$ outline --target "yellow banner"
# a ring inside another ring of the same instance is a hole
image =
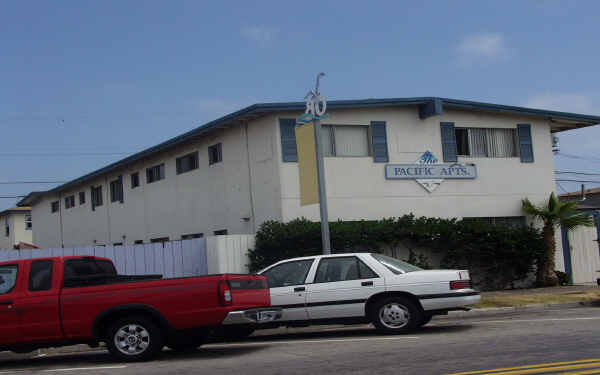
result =
[[[299,173],[301,206],[304,206],[319,203],[317,170],[316,153],[314,133],[314,123],[310,123],[304,124],[295,128],[297,146]]]

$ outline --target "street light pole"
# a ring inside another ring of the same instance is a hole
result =
[[[320,120],[316,119],[314,121],[314,131],[316,155],[317,167],[318,192],[319,194],[320,215],[321,223],[321,230],[323,253],[324,255],[331,254],[330,237],[328,218],[328,212],[326,190],[326,186],[324,169],[323,154],[321,131],[321,125]]]

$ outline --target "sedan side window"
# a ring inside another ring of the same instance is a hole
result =
[[[379,277],[366,265],[356,257],[337,257],[333,258],[325,258],[321,260],[315,278],[315,283],[333,282],[375,278]]]
[[[267,277],[270,288],[274,288],[287,286],[300,285],[304,284],[313,261],[312,259],[306,260],[296,261],[283,263],[274,267],[263,273],[263,275]]]
[[[14,288],[16,284],[17,277],[18,271],[18,265],[7,265],[5,266],[0,266],[0,295],[10,293]]]

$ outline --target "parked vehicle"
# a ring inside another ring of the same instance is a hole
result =
[[[40,348],[85,343],[93,347],[105,342],[111,354],[120,360],[133,361],[150,359],[166,345],[175,350],[185,350],[198,347],[202,344],[210,330],[238,326],[243,329],[256,324],[273,321],[281,315],[280,309],[270,307],[269,290],[265,276],[237,275],[228,274],[160,280],[161,275],[135,276],[119,276],[110,259],[94,257],[55,257],[40,259],[17,260],[0,263],[0,350],[27,352]]]
[[[363,253],[305,257],[285,260],[267,267],[258,274],[268,277],[272,304],[283,309],[282,318],[268,327],[281,325],[294,326],[317,324],[345,323],[346,324],[372,322],[381,333],[405,333],[428,323],[434,315],[445,314],[453,310],[469,310],[464,307],[480,302],[480,294],[471,287],[469,271],[463,270],[424,270],[397,259],[378,254]]]

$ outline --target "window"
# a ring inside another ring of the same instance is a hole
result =
[[[185,234],[181,236],[182,241],[183,240],[186,240],[198,238],[202,238],[204,236],[203,233],[197,233],[193,234]]]
[[[305,281],[313,261],[312,258],[308,260],[294,261],[280,264],[268,270],[262,274],[267,277],[270,288],[274,288],[281,287],[299,285],[305,284]]]
[[[143,240],[136,240],[135,239],[134,244],[143,244],[144,243]]]
[[[213,232],[215,236],[223,235],[227,235],[228,233],[227,229],[222,229],[224,230],[218,230]]]
[[[54,213],[59,211],[59,201],[55,201],[51,203],[51,212]]]
[[[122,178],[120,175],[119,178],[110,182],[110,192],[111,202],[117,202],[124,203]]]
[[[80,287],[107,284],[107,279],[117,275],[117,273],[112,262],[93,258],[87,259],[70,259],[65,262],[64,279],[64,283],[63,284],[65,288],[76,287]]]
[[[321,130],[324,156],[329,157],[336,156],[340,157],[367,156],[371,156],[371,150],[369,138],[369,126],[357,126],[323,125]]]
[[[5,236],[8,237],[10,236],[10,231],[9,220],[8,216],[6,217],[5,218]]]
[[[69,209],[75,206],[75,196],[73,195],[71,195],[64,198],[65,202],[65,209]]]
[[[374,258],[383,265],[394,274],[400,274],[422,270],[422,269],[411,264],[405,262],[398,259],[383,255],[379,254],[371,254],[373,258]]]
[[[480,221],[488,224],[512,227],[522,227],[526,226],[526,220],[525,216],[511,216],[507,217],[466,217],[462,220],[471,222],[476,221]]]
[[[455,128],[456,143],[457,149],[457,154],[462,156],[481,157],[518,157],[518,151],[516,129],[502,128]]]
[[[11,292],[14,288],[16,284],[17,277],[18,271],[18,265],[5,265],[0,267],[0,295],[7,294]]]
[[[93,211],[96,207],[104,205],[103,204],[102,191],[102,186],[98,186],[96,187],[92,187],[91,190],[91,201],[92,209]]]
[[[52,289],[53,262],[52,260],[40,260],[38,261],[34,261],[31,263],[29,275],[29,290],[34,292],[39,291],[46,291]]]
[[[85,196],[85,192],[79,192],[79,204],[81,205],[85,204],[86,199]]]
[[[169,241],[169,237],[161,237],[159,238],[155,238],[150,240],[152,244],[153,243],[162,243],[167,242]]]
[[[139,186],[139,173],[137,172],[132,174],[131,175],[131,188],[133,189]]]
[[[211,165],[222,161],[222,145],[223,144],[219,143],[208,148],[209,160],[209,165]]]
[[[114,245],[112,246],[123,246],[123,243],[121,242],[117,242],[112,244]]]
[[[199,159],[198,152],[194,152],[181,157],[176,159],[176,166],[177,174],[185,173],[198,168],[199,166]]]
[[[336,257],[334,258],[325,258],[320,261],[315,278],[315,283],[333,282],[374,278],[379,277],[363,263],[356,257]],[[360,273],[363,271],[364,275]]]
[[[160,164],[146,169],[147,184],[148,183],[152,183],[156,181],[163,180],[165,177],[165,168],[164,164]]]
[[[32,230],[32,216],[31,214],[27,214],[26,216],[25,214],[25,229],[28,230]]]

